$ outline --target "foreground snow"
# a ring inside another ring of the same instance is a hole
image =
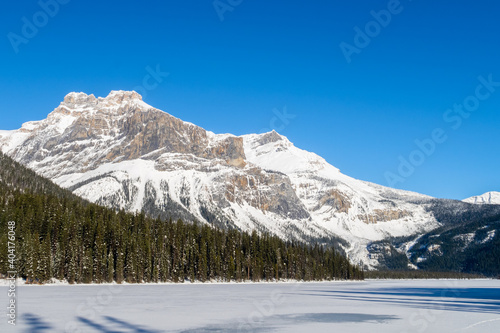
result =
[[[15,328],[8,325],[5,315],[0,324],[0,332],[140,332],[144,333],[161,332],[495,332],[500,331],[500,283],[494,280],[446,281],[429,280],[425,281],[382,281],[315,283],[246,284],[118,285],[65,286],[61,285],[43,286],[18,286],[19,323]],[[0,287],[1,294],[7,297],[7,287]]]

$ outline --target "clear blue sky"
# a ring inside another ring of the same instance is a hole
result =
[[[70,91],[80,91],[106,97],[110,90],[130,90],[142,85],[148,67],[171,73],[154,89],[147,91],[145,102],[217,133],[248,134],[274,126],[299,147],[320,154],[347,175],[388,186],[387,171],[399,177],[400,155],[407,160],[417,148],[415,141],[432,138],[433,129],[441,128],[448,140],[437,144],[432,154],[394,186],[438,197],[460,199],[492,190],[500,191],[500,87],[481,100],[475,111],[458,125],[457,114],[448,114],[448,123],[443,118],[448,109],[475,94],[479,75],[500,82],[500,3],[494,0],[464,1],[401,0],[399,8],[386,1],[318,1],[221,0],[219,4],[236,4],[219,17],[212,0],[85,1],[73,0],[52,9],[53,17],[40,13],[42,8],[36,0],[4,2],[0,23],[2,38],[0,45],[0,95],[2,99],[0,129],[17,129],[24,121],[44,119]],[[349,64],[339,46],[343,42],[355,46],[355,26],[364,31],[367,24],[373,37],[353,54]],[[378,12],[389,7],[393,10],[389,23],[377,30],[371,11]],[[285,105],[288,114],[294,115],[285,126],[275,117],[274,108],[283,112]],[[34,22],[40,26],[36,33],[24,28],[23,16],[30,24]],[[482,98],[489,91],[482,88]]]

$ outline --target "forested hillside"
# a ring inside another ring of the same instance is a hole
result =
[[[71,199],[82,202],[83,204],[84,200],[78,197],[71,192],[58,186],[48,179],[39,176],[33,171],[25,167],[4,154],[0,150],[0,186],[1,186],[10,191],[17,190],[22,193],[29,192],[39,194],[49,194],[61,198]]]
[[[500,214],[487,217],[474,218],[467,222],[463,222],[452,226],[446,226],[433,231],[421,237],[409,252],[411,255],[410,260],[420,268],[426,270],[433,270],[483,274],[487,276],[495,277],[500,276]]]
[[[412,237],[395,238],[370,244],[369,250],[373,254],[381,256],[380,262],[384,265],[379,269],[397,271],[408,270],[409,263],[422,271],[474,274],[479,274],[491,277],[500,276],[500,205],[477,205],[451,200],[434,200],[429,208],[442,226],[420,236],[416,239]],[[414,273],[407,271],[409,277]],[[408,247],[407,253],[403,250]]]
[[[333,249],[319,246],[308,246],[298,243],[287,243],[276,237],[232,231],[226,231],[188,221],[165,221],[148,217],[142,214],[119,212],[89,203],[60,188],[0,153],[0,272],[5,275],[9,268],[7,248],[9,221],[15,222],[16,268],[18,275],[29,282],[44,283],[54,278],[75,283],[127,282],[131,283],[169,281],[173,282],[218,280],[223,281],[290,279],[304,280],[363,279],[363,272],[349,264],[348,260]]]

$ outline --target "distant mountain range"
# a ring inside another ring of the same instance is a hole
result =
[[[474,196],[463,200],[464,202],[476,204],[494,204],[499,205],[500,203],[500,192],[487,192],[482,195],[478,196]]]
[[[268,232],[283,239],[334,244],[343,250],[354,263],[363,263],[367,268],[388,267],[391,253],[408,260],[402,266],[413,267],[411,247],[424,235],[459,221],[451,217],[464,218],[463,212],[474,212],[472,217],[494,217],[498,208],[485,210],[468,202],[440,200],[416,193],[394,189],[355,179],[345,175],[318,155],[297,148],[285,137],[275,132],[237,136],[229,134],[215,134],[193,124],[186,122],[146,104],[137,92],[113,91],[104,99],[81,93],[69,93],[62,103],[43,120],[25,123],[20,129],[12,131],[0,131],[0,148],[4,153],[77,195],[95,203],[132,212],[141,210],[154,217],[195,220],[221,228],[248,231]],[[494,195],[484,199],[499,203]]]

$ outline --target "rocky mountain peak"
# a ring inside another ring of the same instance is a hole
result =
[[[228,166],[242,168],[246,166],[243,139],[233,136],[209,134],[202,128],[186,122],[160,110],[154,108],[142,101],[142,97],[136,91],[112,91],[104,98],[77,92],[69,93],[55,110],[48,115],[47,119],[38,122],[27,124],[21,130],[13,132],[4,138],[0,137],[0,149],[8,151],[14,156],[19,156],[19,161],[33,168],[35,164],[37,170],[46,177],[60,176],[76,172],[84,172],[96,169],[103,164],[144,158],[150,160],[155,160],[165,154],[181,154],[211,161],[218,161]],[[167,163],[162,159],[162,168],[171,167],[171,163]]]
[[[92,94],[88,95],[82,92],[72,92],[66,95],[61,105],[64,108],[74,109],[76,110],[91,107],[97,106],[106,107],[119,106],[124,103],[141,102],[136,104],[141,104],[141,106],[146,106],[146,104],[142,102],[142,96],[134,91],[127,91],[119,90],[117,91],[112,91],[104,98],[101,97],[97,98]]]
[[[261,135],[259,141],[258,139],[259,144],[264,145],[269,143],[274,142],[282,141],[284,138],[274,130],[271,130],[273,131]]]
[[[79,104],[96,104],[97,100],[93,94],[88,95],[82,92],[72,92],[68,94],[64,97],[64,99],[63,104],[70,105],[68,106],[73,106]]]
[[[138,93],[134,91],[128,91],[119,90],[115,91],[111,91],[105,99],[108,101],[113,101],[117,103],[121,103],[125,101],[138,100],[142,101],[142,96]]]

